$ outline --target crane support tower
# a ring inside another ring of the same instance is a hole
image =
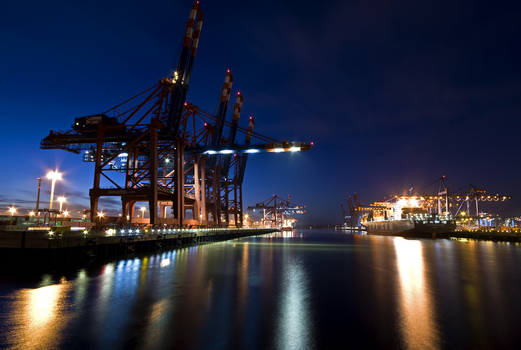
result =
[[[233,78],[231,70],[227,68],[216,115],[207,112],[186,100],[191,76],[198,47],[204,18],[198,0],[190,11],[175,72],[159,81],[153,86],[101,113],[75,119],[72,129],[65,131],[51,131],[41,142],[41,149],[60,149],[83,155],[83,160],[94,163],[93,187],[89,191],[91,221],[97,221],[99,201],[100,197],[117,197],[121,198],[122,222],[135,223],[135,202],[148,202],[151,225],[231,227],[241,227],[243,223],[242,186],[248,154],[264,152],[299,152],[309,150],[314,143],[280,141],[253,131],[254,121],[250,116],[248,128],[243,128],[238,124],[243,102],[243,94],[237,91],[231,123],[226,120],[226,113],[232,90]],[[172,217],[167,214],[167,208],[171,208]]]

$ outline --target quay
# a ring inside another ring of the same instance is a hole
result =
[[[35,262],[45,267],[65,262],[81,262],[114,258],[122,255],[143,253],[186,246],[233,239],[270,233],[279,231],[278,229],[256,228],[203,228],[181,229],[113,229],[96,231],[95,229],[68,230],[63,232],[56,228],[51,229],[43,227],[39,230],[0,231],[0,261],[4,267],[11,266],[16,263],[18,267],[34,266]]]
[[[460,240],[464,239],[493,241],[504,242],[521,242],[521,233],[517,231],[508,231],[486,230],[474,230],[470,231],[464,230],[459,231],[447,232],[422,232],[412,231],[389,233],[368,233],[372,235],[396,236],[413,239],[419,238],[438,239],[449,239]]]
[[[493,241],[517,242],[521,242],[521,233],[517,231],[507,231],[485,230],[476,230],[472,231],[457,231],[445,234],[438,236],[439,238],[460,239],[486,240]]]

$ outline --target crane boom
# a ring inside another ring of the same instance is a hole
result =
[[[185,103],[194,61],[196,54],[203,22],[203,15],[197,0],[192,6],[183,39],[183,47],[182,47],[176,70],[172,79],[173,87],[169,97],[168,108],[167,130],[173,135],[178,135],[180,118],[183,112],[184,104]]]

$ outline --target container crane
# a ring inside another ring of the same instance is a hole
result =
[[[290,203],[290,199],[289,194],[287,200],[281,198],[275,194],[273,196],[253,206],[248,207],[248,211],[250,211],[253,216],[260,216],[260,222],[263,227],[273,227],[285,229],[290,229],[294,228],[295,220],[295,215],[301,215],[306,213],[306,206],[302,205],[297,205]]]
[[[183,38],[183,43],[175,72],[149,88],[101,113],[77,118],[72,128],[66,131],[51,131],[41,142],[41,149],[60,149],[83,155],[84,161],[94,162],[94,174],[93,187],[89,190],[91,222],[97,219],[99,198],[109,196],[122,198],[122,222],[130,222],[134,220],[135,203],[144,201],[149,203],[150,224],[183,226],[190,225],[219,226],[230,225],[230,213],[234,218],[234,225],[240,227],[243,221],[242,204],[242,186],[248,154],[264,152],[276,153],[308,151],[314,143],[281,141],[253,131],[253,117],[246,128],[239,126],[239,117],[243,99],[242,93],[238,93],[231,122],[226,121],[226,111],[232,88],[233,78],[231,70],[227,70],[221,93],[217,116],[207,112],[186,100],[203,22],[203,14],[197,0],[191,8]],[[244,135],[244,145],[234,141],[240,134]],[[173,218],[167,217],[166,207],[172,207]],[[224,139],[225,129],[228,129],[228,139]]]

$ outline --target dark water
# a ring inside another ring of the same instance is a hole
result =
[[[2,278],[0,284],[0,346],[20,349],[83,348],[127,348],[261,349],[408,348],[412,349],[461,348],[521,348],[521,246],[503,243],[419,240],[329,232],[302,231],[291,234],[277,234],[198,246],[137,258],[121,260],[101,266],[72,272]]]

